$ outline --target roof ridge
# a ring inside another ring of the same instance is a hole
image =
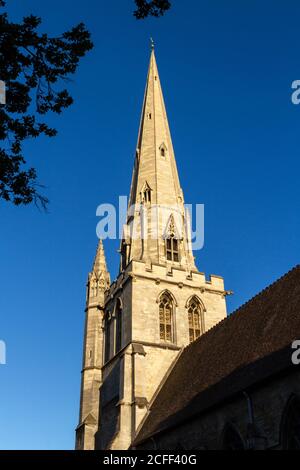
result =
[[[285,278],[289,276],[292,272],[298,270],[296,269],[300,269],[300,264],[297,264],[287,272],[281,276],[276,280],[270,284],[268,285],[259,292],[242,304],[235,310],[229,314],[229,316],[233,315],[237,313],[243,308],[247,305],[251,303],[257,298],[259,297],[267,291],[272,288],[279,283]]]
[[[232,312],[219,322],[210,328],[202,335],[197,338],[197,340],[187,345],[183,350],[186,351],[202,338],[209,333],[218,328],[225,322],[239,314],[241,310],[245,308],[245,307],[253,302],[263,294],[287,277],[294,271],[300,268],[300,264],[297,264],[287,272],[281,276],[276,280],[264,288],[258,293],[239,306],[237,309]]]

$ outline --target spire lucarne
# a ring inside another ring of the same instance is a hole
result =
[[[138,137],[130,194],[127,224],[124,228],[124,238],[121,249],[122,257],[121,270],[125,268],[131,260],[141,260],[146,262],[148,266],[152,264],[166,265],[170,262],[188,271],[195,270],[194,259],[190,244],[189,227],[184,208],[184,198],[179,179],[167,115],[158,71],[154,49],[152,48]],[[167,260],[166,245],[165,240],[172,220],[177,232],[179,256],[175,259]]]

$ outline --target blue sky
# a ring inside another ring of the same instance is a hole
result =
[[[91,31],[95,47],[82,62],[79,70],[70,86],[76,103],[54,122],[60,133],[53,139],[42,138],[26,145],[26,153],[31,164],[37,167],[40,181],[46,185],[45,191],[51,201],[48,215],[32,207],[16,207],[0,202],[1,223],[0,242],[0,338],[7,344],[7,366],[1,366],[0,445],[2,449],[73,449],[78,412],[86,279],[93,260],[96,244],[96,207],[103,202],[117,203],[118,196],[128,194],[149,56],[149,37],[153,35],[156,45],[156,54],[168,112],[180,176],[187,203],[205,203],[205,248],[196,253],[198,270],[224,276],[226,288],[236,293],[228,299],[228,312],[232,311],[299,262],[299,174],[300,168],[299,147],[300,107],[291,103],[291,82],[300,78],[300,57],[298,51],[300,5],[298,1],[264,0],[173,0],[173,7],[164,18],[138,22],[132,17],[133,0],[75,2],[70,0],[18,1],[8,0],[11,19],[32,13],[43,17],[42,28],[54,36],[83,20]],[[118,267],[117,241],[105,241],[105,247],[112,278],[116,275]]]

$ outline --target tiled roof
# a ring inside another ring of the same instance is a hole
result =
[[[292,351],[291,346],[293,341],[300,338],[300,264],[264,290],[194,342],[185,348],[151,406],[147,417],[136,438],[134,445],[191,417],[196,413],[200,413],[221,402],[225,399],[289,367],[293,367],[291,360]]]

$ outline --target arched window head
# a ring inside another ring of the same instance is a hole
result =
[[[222,446],[222,450],[245,450],[245,445],[239,433],[232,424],[227,424],[223,432]]]
[[[293,395],[288,402],[284,414],[282,424],[282,444],[283,450],[300,450],[300,399],[295,395]]]
[[[204,314],[202,305],[197,297],[192,297],[188,304],[187,309],[188,313],[189,333],[189,338],[190,342],[195,341],[204,331]]]
[[[122,346],[122,331],[123,315],[121,303],[119,299],[117,301],[115,316],[116,316],[116,343],[115,341],[116,347],[116,353],[117,353],[121,350]]]
[[[174,303],[172,297],[167,291],[161,295],[159,302],[159,312],[160,334],[160,341],[172,342],[174,341],[173,334],[173,325]]]

